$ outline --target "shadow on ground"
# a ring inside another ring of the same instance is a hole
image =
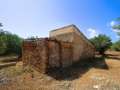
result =
[[[113,59],[120,60],[120,55],[107,54],[106,53],[106,58]]]
[[[76,79],[80,77],[82,77],[82,75],[83,75],[92,68],[95,67],[93,68],[107,69],[105,70],[109,69],[105,61],[105,57],[97,56],[99,57],[95,57],[95,59],[87,61],[85,60],[83,60],[87,62],[80,61],[82,62],[78,62],[71,66],[67,68],[61,68],[63,69],[59,68],[49,69],[47,73],[48,75],[56,79],[57,80],[71,80],[69,81]]]

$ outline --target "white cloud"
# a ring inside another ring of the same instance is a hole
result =
[[[113,31],[118,33],[119,31],[120,33],[120,30],[114,29],[113,30]]]
[[[117,24],[117,22],[113,21],[111,21],[110,24],[111,28],[112,27]],[[116,32],[120,32],[120,30],[114,29],[112,28],[112,31]]]
[[[99,34],[97,30],[92,28],[88,28],[87,30],[88,36],[88,38],[92,38],[99,35]]]
[[[117,23],[115,21],[111,21],[110,24],[111,28],[112,27]]]

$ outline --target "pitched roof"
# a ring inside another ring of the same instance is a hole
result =
[[[95,47],[93,45],[87,38],[79,29],[76,25],[73,24],[69,25],[53,30],[49,32],[51,33],[59,30],[65,30],[63,29],[70,30],[66,28],[73,28],[74,31],[78,33],[75,33],[82,37],[83,40],[87,42],[87,43],[93,47]]]
[[[75,26],[76,25],[73,24],[69,25],[62,27],[49,31],[52,32],[59,30],[62,30],[66,28],[75,27]]]

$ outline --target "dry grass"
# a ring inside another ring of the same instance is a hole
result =
[[[120,90],[120,61],[119,56],[120,58],[120,53],[118,52],[106,52],[107,57],[97,57],[93,62],[83,63],[78,63],[68,68],[63,69],[62,72],[60,69],[52,70],[51,72],[51,70],[46,74],[41,74],[31,68],[27,67],[28,68],[23,69],[22,64],[22,62],[19,63],[15,66],[10,67],[6,68],[0,70],[0,90]]]

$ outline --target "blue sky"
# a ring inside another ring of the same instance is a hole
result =
[[[24,38],[33,36],[44,37],[49,35],[49,31],[63,26],[71,24],[75,24],[80,30],[81,31],[89,38],[96,36],[101,33],[110,36],[112,39],[114,41],[119,40],[115,31],[111,29],[111,25],[115,24],[114,23],[113,20],[118,17],[120,16],[120,0],[1,0],[0,9],[0,22],[2,22],[4,26],[4,29],[16,34]]]

